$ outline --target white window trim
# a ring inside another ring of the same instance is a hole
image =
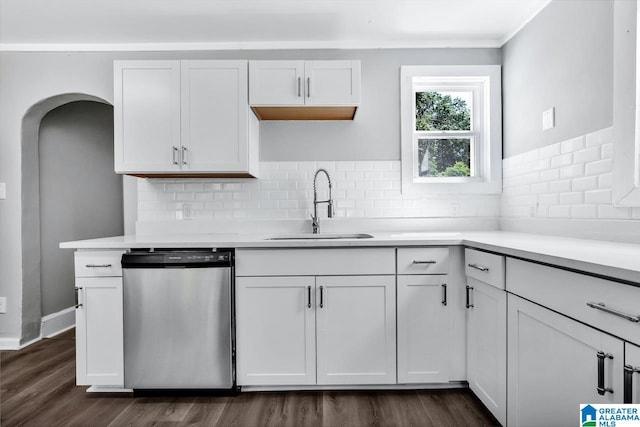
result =
[[[401,152],[402,174],[402,193],[500,194],[502,190],[502,128],[501,89],[501,67],[497,65],[486,66],[401,66]],[[476,143],[475,151],[472,155],[479,174],[473,177],[420,178],[417,183],[414,179],[415,157],[416,145],[414,141],[415,134],[414,129],[415,125],[414,106],[415,101],[414,88],[414,78],[427,81],[454,83],[458,76],[462,81],[473,79],[486,82],[484,100],[480,100],[484,105],[483,112],[484,132]]]

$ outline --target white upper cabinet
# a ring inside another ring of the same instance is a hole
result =
[[[247,86],[247,61],[217,61],[204,60],[198,61],[114,61],[115,91],[114,124],[115,166],[116,172],[144,176],[180,176],[188,175],[211,176],[256,176],[258,163],[258,123],[254,115],[249,113]]]
[[[346,105],[356,105],[360,103],[360,61],[305,61],[305,104],[319,106]]]
[[[114,131],[115,169],[117,173],[138,172],[175,172],[180,170],[180,166],[176,161],[180,144],[180,61],[115,61],[114,66]]]
[[[304,82],[305,61],[280,61],[249,61],[250,75],[249,73],[250,101],[250,105],[304,105],[305,97],[303,82]]]
[[[360,60],[329,60],[325,61],[249,61],[249,101],[256,115],[263,120],[352,120],[360,100],[360,89],[361,83]]]

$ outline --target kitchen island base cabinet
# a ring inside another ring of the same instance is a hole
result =
[[[88,277],[75,279],[78,296],[78,305],[76,312],[76,385],[113,386],[124,387],[123,316],[123,290],[121,277]]]
[[[295,276],[271,277],[238,277],[236,282],[237,330],[237,368],[239,385],[329,385],[396,384],[395,346],[395,291],[394,276],[363,276],[301,277]]]
[[[518,297],[509,294],[508,301],[508,423],[509,427],[528,426],[546,426],[577,425],[580,404],[590,403],[599,404],[622,404],[623,397],[622,380],[624,349],[623,341]],[[598,384],[599,377],[603,374],[604,384]],[[598,393],[598,387],[603,387],[602,394]]]
[[[507,330],[506,326],[507,316],[507,295],[505,291],[475,279],[468,278],[467,327],[467,371],[469,387],[498,420],[504,425],[506,421],[507,407],[506,383],[507,343]]]

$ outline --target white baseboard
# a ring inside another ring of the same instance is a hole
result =
[[[447,389],[451,389],[468,388],[468,382],[464,381],[453,381],[448,383],[412,384],[407,385],[401,384],[379,385],[361,385],[357,386],[349,385],[318,385],[296,386],[241,386],[242,392],[271,391],[314,391],[337,390],[348,390],[352,391],[367,390],[424,390]]]
[[[75,326],[75,307],[71,307],[43,317],[41,323],[41,338],[50,338],[68,330]]]
[[[16,350],[20,349],[20,338],[16,338],[10,337],[12,338],[0,338],[0,350]]]

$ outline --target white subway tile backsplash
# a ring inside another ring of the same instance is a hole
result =
[[[584,203],[584,192],[571,192],[567,193],[559,193],[559,205],[571,205],[580,204]]]
[[[613,219],[620,220],[640,219],[640,208],[613,207],[612,202],[613,132],[611,127],[593,133],[537,149],[504,160],[503,177],[503,192],[501,200],[501,217],[528,218],[534,216],[545,218]],[[533,162],[524,167],[526,158],[536,158],[540,165],[549,162],[549,168],[540,170],[538,180],[532,179],[531,171],[535,166]]]
[[[302,161],[298,162],[260,162],[260,180],[220,181],[210,179],[142,179],[138,181],[138,191],[139,221],[176,220],[176,212],[181,211],[183,202],[191,203],[196,218],[284,218],[307,219],[313,210],[313,176],[318,168],[325,168],[330,172],[332,183],[332,195],[335,202],[337,217],[416,217],[473,216],[496,217],[500,212],[499,196],[478,196],[450,195],[430,196],[401,194],[401,161]],[[318,182],[318,199],[328,198],[328,187],[322,176]],[[536,181],[539,171],[525,179]],[[528,157],[535,161],[536,154]]]
[[[573,165],[562,167],[560,170],[560,174],[561,178],[568,178],[579,177],[584,175],[584,170],[585,166],[582,164],[573,164]]]
[[[572,153],[580,150],[585,147],[585,136],[582,136],[561,142],[561,153]]]
[[[560,155],[551,157],[550,161],[550,165],[553,169],[553,167],[558,167],[570,165],[572,164],[572,153],[568,153]]]
[[[585,175],[595,175],[600,174],[607,173],[612,171],[613,159],[605,159],[585,164]]]
[[[609,189],[602,190],[597,190],[589,191],[585,192],[585,203],[594,204],[611,204],[612,200],[612,191]]]
[[[572,191],[583,191],[597,189],[598,187],[598,176],[589,176],[587,177],[574,178],[572,181]]]
[[[586,135],[586,146],[589,147],[602,145],[607,143],[611,143],[613,140],[613,128],[609,127]]]
[[[601,147],[591,147],[586,149],[577,151],[573,153],[573,163],[585,163],[600,160],[601,151]]]

